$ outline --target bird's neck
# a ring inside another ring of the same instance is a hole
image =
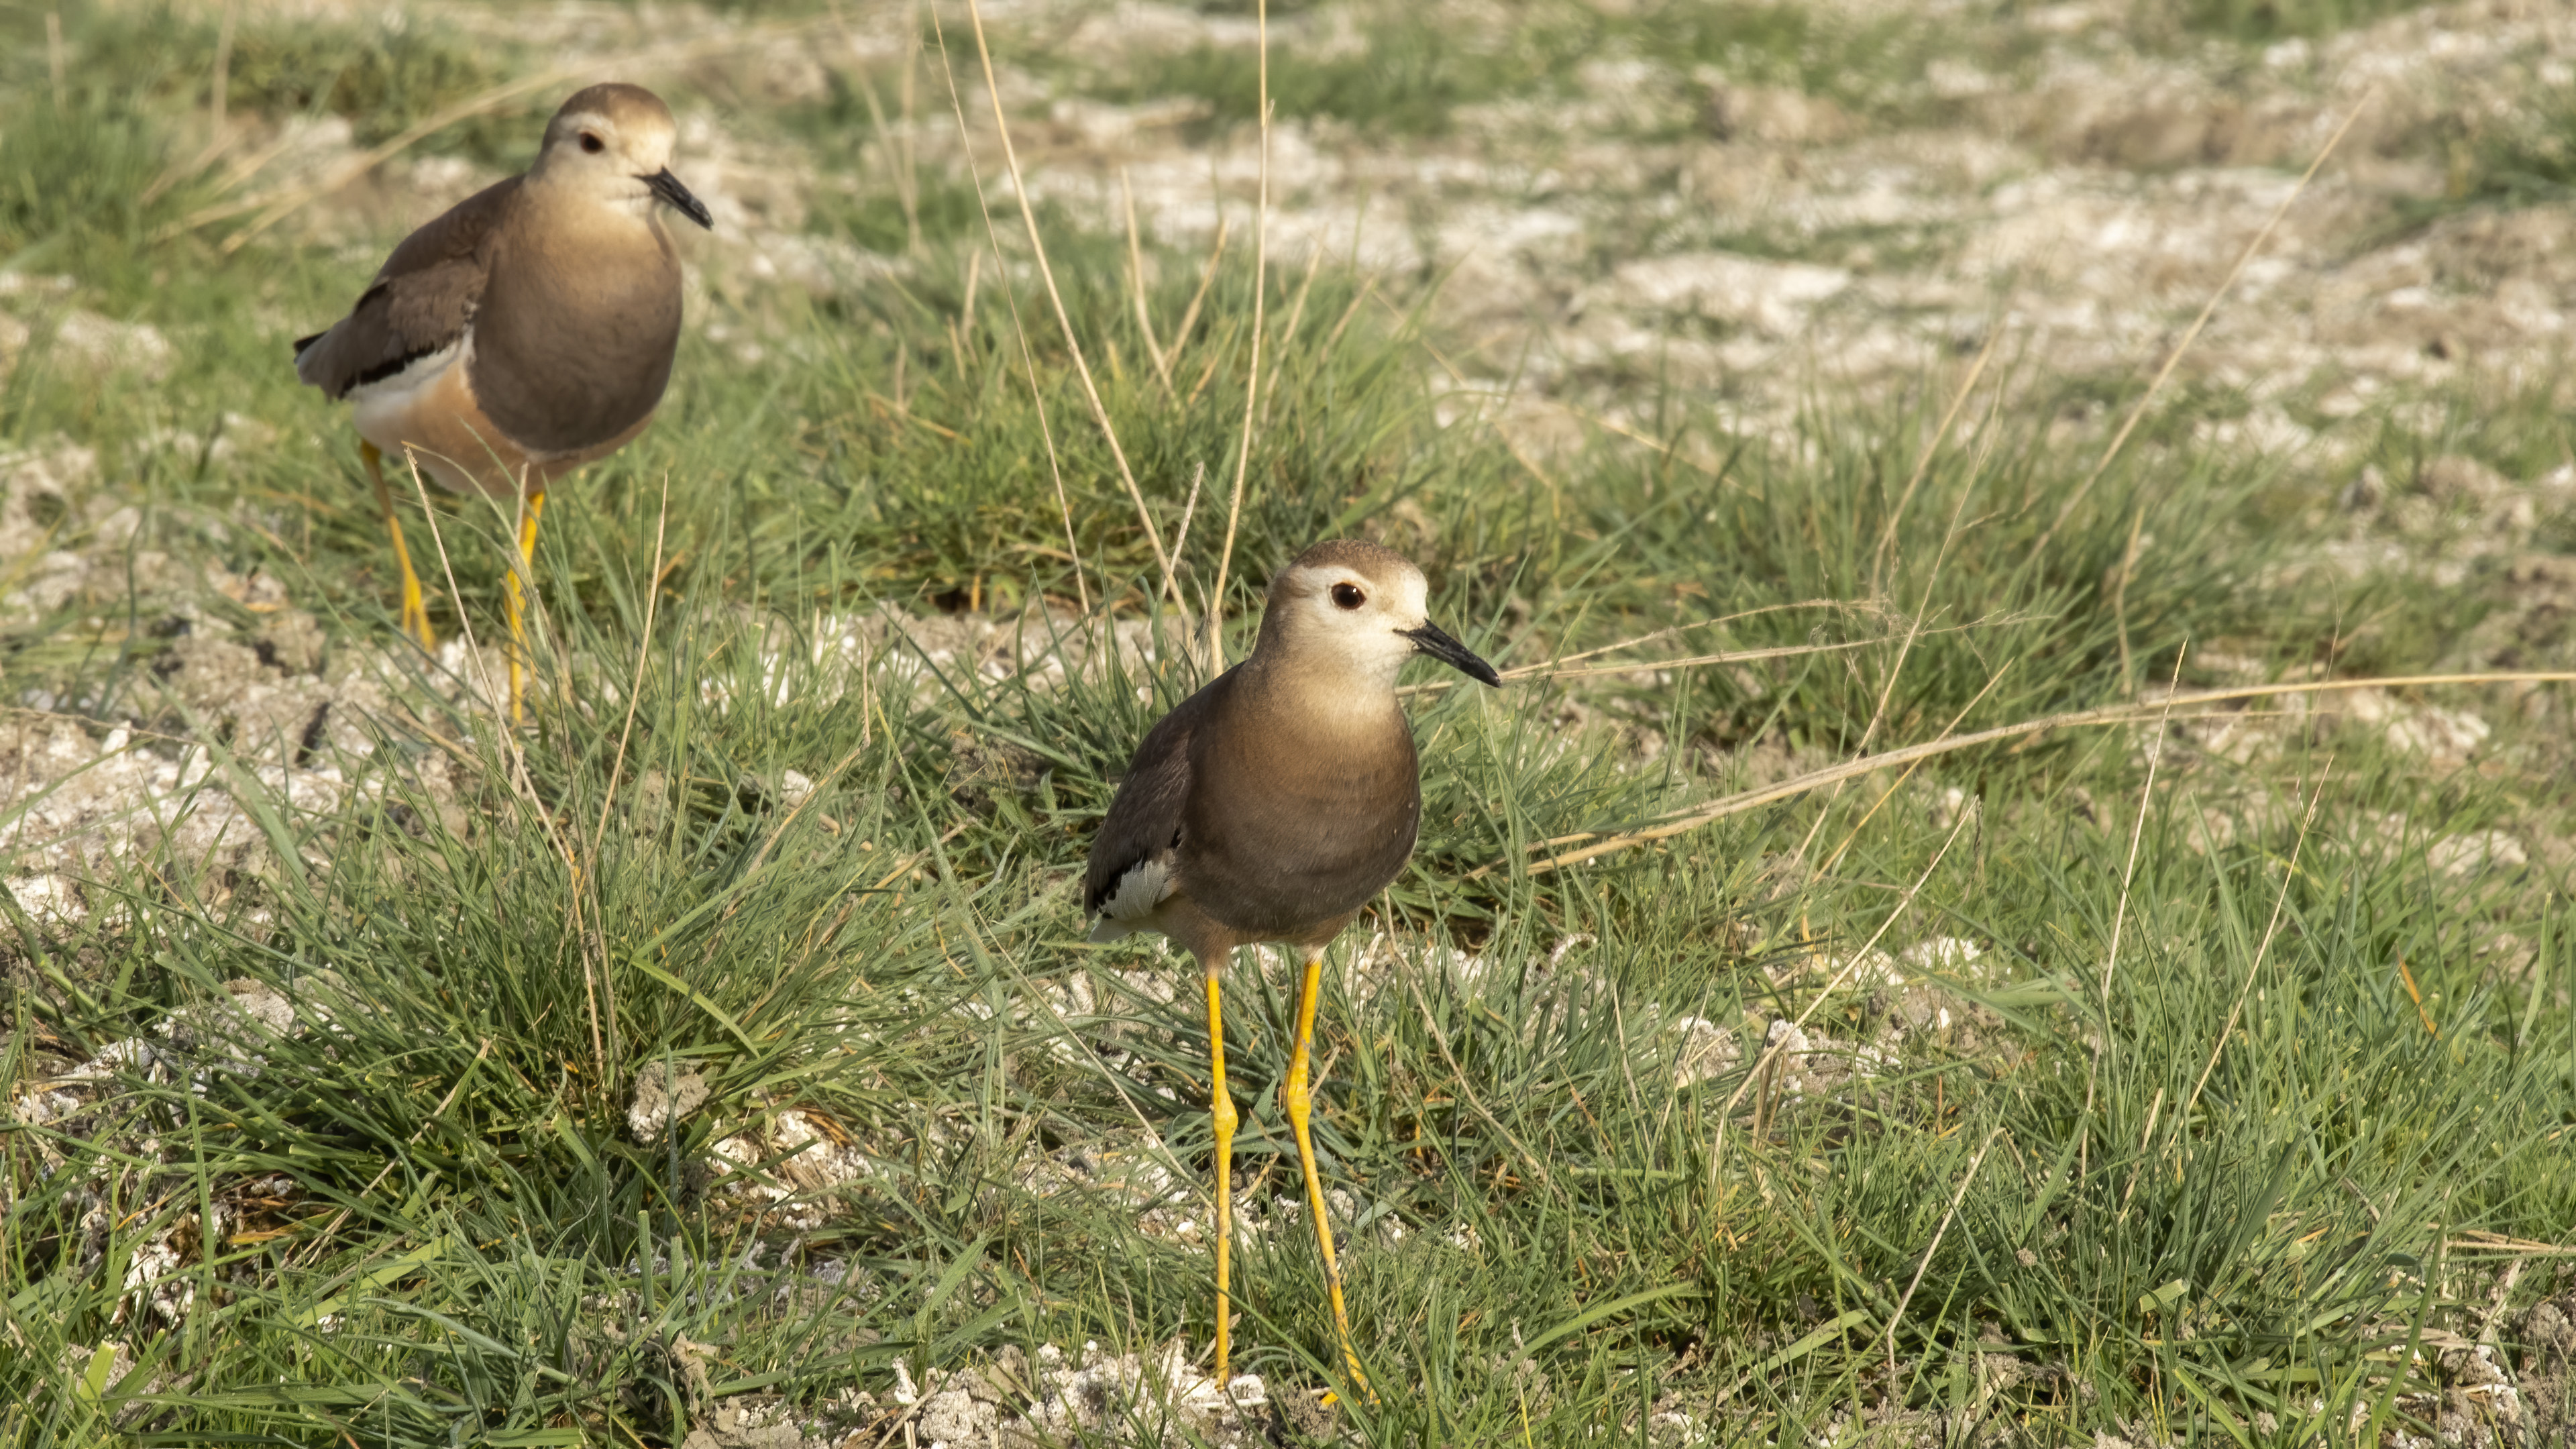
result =
[[[1308,739],[1367,738],[1384,734],[1390,727],[1403,728],[1403,714],[1393,691],[1394,671],[1354,670],[1348,662],[1310,663],[1294,656],[1266,657],[1258,653],[1239,667],[1243,676],[1237,687],[1243,709]]]
[[[597,184],[577,185],[541,172],[530,172],[523,180],[523,204],[539,215],[550,232],[559,235],[582,235],[593,244],[667,247],[658,198],[639,178],[628,189],[602,190]]]
[[[531,188],[526,202],[531,214],[505,245],[511,254],[508,268],[495,268],[484,312],[502,314],[513,302],[510,291],[544,295],[557,322],[576,317],[603,317],[621,331],[637,316],[649,314],[654,332],[676,323],[678,260],[675,246],[650,205],[632,212],[619,199],[555,188]],[[478,338],[489,329],[478,323]]]

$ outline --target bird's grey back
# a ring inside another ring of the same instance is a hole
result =
[[[1139,744],[1089,853],[1084,899],[1087,912],[1097,913],[1117,890],[1119,881],[1131,870],[1155,858],[1169,855],[1177,843],[1191,778],[1191,746],[1199,724],[1207,716],[1213,699],[1231,687],[1232,670],[1192,694],[1154,725]]]
[[[298,378],[337,400],[354,388],[395,374],[412,361],[438,352],[458,341],[473,322],[485,291],[495,227],[522,182],[513,176],[478,192],[412,233],[397,246],[349,314],[329,330],[296,342]]]

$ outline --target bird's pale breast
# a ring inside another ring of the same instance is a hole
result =
[[[533,455],[571,454],[631,435],[651,416],[668,383],[681,321],[680,268],[657,227],[600,257],[576,258],[539,253],[511,256],[507,266],[496,266],[473,330],[472,384],[481,408],[504,433]]]
[[[1358,910],[1396,877],[1414,845],[1421,813],[1417,758],[1405,719],[1390,699],[1387,713],[1362,728],[1321,733],[1296,730],[1289,719],[1253,717],[1252,727],[1203,734],[1194,764],[1194,786],[1184,819],[1178,867],[1181,890],[1220,923],[1254,938],[1293,939]]]

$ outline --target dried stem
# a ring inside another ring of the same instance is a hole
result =
[[[2146,392],[2142,394],[2090,473],[2068,496],[2052,522],[2033,545],[2030,556],[2038,557],[2111,465],[2186,352],[2193,346],[2219,305],[2338,146],[2376,94],[2375,86],[2357,101],[2268,220],[2250,240],[2188,328],[2167,355]]]
[[[1618,833],[1584,849],[1529,864],[1530,874],[1541,874],[1624,849],[1679,835],[1722,819],[1877,770],[1956,751],[2039,735],[2058,729],[2141,723],[2173,716],[2173,710],[2282,695],[2323,693],[2363,688],[2397,688],[2535,683],[2576,684],[2576,671],[2505,671],[2282,683],[2190,692],[2173,696],[2156,710],[2124,705],[2065,712],[1862,757],[1686,810],[1654,826]],[[1494,862],[1469,873],[1470,880],[1510,865],[1511,861]]]
[[[1088,616],[1090,609],[1079,546],[1070,512],[1069,497],[1064,485],[1060,455],[1053,441],[1051,423],[1036,369],[1033,349],[1024,320],[1017,305],[1016,290],[1005,284],[1002,289],[1014,326],[1014,335],[1022,355],[1024,372],[1041,432],[1042,443],[1049,463],[1051,483],[1057,499],[1077,588],[1077,597],[1083,614]],[[960,94],[954,80],[953,69],[948,67],[943,33],[941,37],[942,66],[948,82],[962,149],[966,156],[971,178],[974,182],[980,214],[985,224],[990,250],[995,258],[997,272],[1007,279],[1007,270],[1002,256],[997,227],[986,199],[979,168],[975,164],[971,147],[965,145],[967,127]],[[961,305],[961,321],[970,325],[980,272],[981,253],[970,253],[968,276]],[[1130,474],[1127,481],[1150,539],[1154,539],[1158,561],[1162,558],[1160,544],[1140,494]],[[1117,442],[1102,414],[1101,421],[1104,433],[1108,433],[1113,453],[1117,452]],[[1166,586],[1170,585],[1170,564],[1164,560],[1163,567]],[[1122,474],[1125,469],[1124,453],[1118,453]],[[1086,390],[1091,385],[1087,370],[1083,373]],[[1074,353],[1078,366],[1081,360],[1078,347]],[[1004,139],[1007,156],[1009,143],[1006,130]],[[1054,286],[1050,275],[1048,286],[1052,295]],[[1093,394],[1094,408],[1098,407],[1097,396]],[[1041,248],[1040,258],[1043,269],[1044,254]],[[1022,204],[1025,211],[1026,200],[1023,194]],[[1031,235],[1034,242],[1035,234],[1032,224]],[[1062,315],[1060,300],[1057,311]],[[938,24],[934,13],[934,28]]]
[[[1885,1339],[1885,1351],[1890,1395],[1895,1396],[1895,1338],[1903,1315],[1926,1272],[1948,1227],[1954,1219],[1990,1148],[2005,1129],[1998,1127],[1991,1131],[1977,1149],[1913,1276],[1890,1316]]]
[[[1259,176],[1255,232],[1256,240],[1250,358],[1247,373],[1243,424],[1239,440],[1237,464],[1214,587],[1206,603],[1204,654],[1210,675],[1224,670],[1222,628],[1225,592],[1249,468],[1249,454],[1260,403],[1260,373],[1263,353],[1267,280],[1266,243],[1272,120],[1268,91],[1267,0],[1257,0],[1258,90],[1260,125]]]
[[[1144,280],[1140,233],[1135,209],[1132,185],[1128,172],[1122,166],[1120,176],[1127,234],[1132,298],[1141,340],[1168,400],[1174,393],[1170,363],[1160,344],[1152,322]]]
[[[1062,298],[1038,228],[1000,97],[978,0],[969,0],[968,8],[991,107],[1016,198],[1037,265],[1097,425],[1110,450],[1160,569],[1163,594],[1177,607],[1184,607],[1174,575],[1174,559],[1167,553],[1141,489],[1105,407]],[[952,70],[949,77],[953,100],[957,94]],[[939,36],[945,65],[944,32]]]
[[[2089,1122],[2095,1104],[2101,1056],[2109,1048],[2111,1012],[2110,995],[2134,881],[2134,875],[2155,780],[2167,739],[2167,726],[2176,694],[2170,684],[2154,742],[2148,753],[2148,770],[2140,795],[2099,989],[2102,1036],[2088,1063],[2084,1119]],[[2077,1176],[2083,1178],[2089,1147],[2089,1133],[2079,1141]],[[2172,684],[2178,684],[2183,656],[2177,655]]]

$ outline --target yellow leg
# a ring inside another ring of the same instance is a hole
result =
[[[510,636],[509,677],[509,719],[514,725],[523,721],[523,677],[529,660],[523,601],[523,581],[533,582],[532,561],[545,496],[541,490],[526,494],[519,535],[519,554],[517,566],[505,580],[505,599]]]
[[[1204,965],[1213,1082],[1211,1103],[1215,1167],[1215,1265],[1217,1296],[1214,1335],[1216,1380],[1222,1385],[1228,1378],[1230,1298],[1228,1294],[1231,1239],[1230,1168],[1231,1143],[1239,1120],[1226,1087],[1219,975],[1225,955],[1221,952]]]
[[[435,636],[427,617],[422,587],[409,557],[398,515],[382,470],[382,454],[376,446],[362,440],[361,453],[370,475],[401,574],[402,590],[401,626],[404,633],[418,642],[425,651],[435,651]]]
[[[1325,1197],[1319,1178],[1309,1128],[1312,1100],[1309,1076],[1310,1045],[1320,992],[1320,972],[1324,950],[1313,946],[1306,951],[1295,1041],[1289,1071],[1281,1096],[1297,1144],[1313,1223],[1327,1278],[1331,1306],[1340,1343],[1352,1379],[1360,1389],[1374,1397],[1352,1345]]]

